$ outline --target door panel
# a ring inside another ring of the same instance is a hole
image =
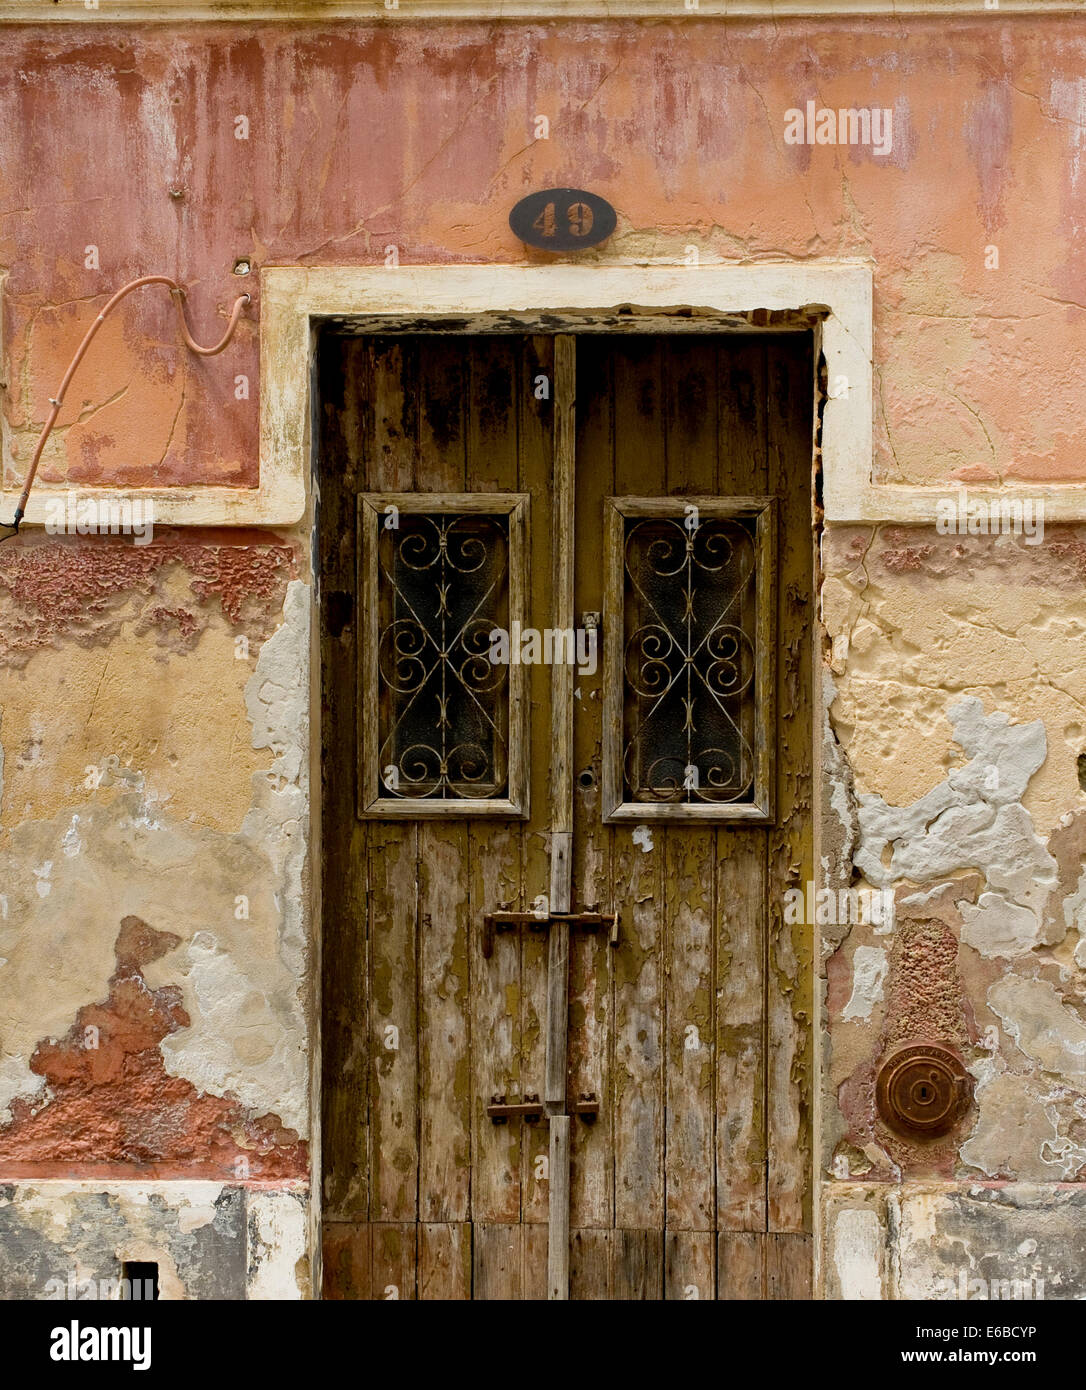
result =
[[[450,818],[360,822],[346,811],[356,790],[358,623],[349,503],[363,493],[528,492],[535,542],[529,577],[532,604],[545,601],[549,528],[550,406],[533,392],[536,378],[549,373],[554,346],[549,338],[465,340],[421,338],[337,339],[320,351],[322,415],[322,586],[331,622],[324,623],[324,803],[326,820],[324,996],[325,1236],[330,1291],[356,1297],[441,1297],[541,1295],[505,1252],[505,1240],[522,1220],[546,1221],[546,1186],[533,1176],[538,1135],[522,1136],[520,1125],[493,1125],[484,1112],[493,1095],[542,1086],[540,943],[504,940],[489,962],[481,958],[481,922],[487,910],[525,907],[548,883],[544,828],[512,818],[470,824]],[[530,668],[531,700],[544,717],[535,719],[530,802],[546,808],[548,673]]]
[[[576,882],[590,882],[596,865],[612,865],[612,901],[621,915],[621,944],[612,963],[610,1103],[615,1171],[615,1224],[667,1229],[667,1296],[713,1296],[716,1244],[698,1233],[803,1229],[808,1218],[805,1044],[810,1004],[804,992],[809,944],[784,933],[779,906],[785,889],[810,873],[811,583],[810,451],[811,353],[809,339],[705,341],[582,337],[579,341],[577,514],[582,537],[576,610],[599,607],[597,530],[606,496],[774,495],[782,508],[776,608],[780,734],[776,760],[779,823],[765,828],[650,822],[651,852],[634,827],[601,825],[598,790],[579,775],[601,758],[599,680],[582,680],[577,712]],[[592,1133],[574,1151],[574,1166],[602,1162]]]
[[[579,775],[574,845],[585,850],[574,881],[588,881],[592,865],[611,865],[613,901],[622,922],[610,993],[610,1048],[598,1043],[597,1054],[611,1063],[602,1088],[612,1117],[615,1204],[620,1276],[609,1297],[641,1297],[642,1280],[630,1277],[632,1252],[645,1249],[643,1227],[667,1234],[653,1258],[661,1260],[664,1297],[714,1297],[716,1289],[716,1229],[766,1229],[765,1078],[765,972],[769,831],[648,821],[644,826],[602,826],[598,787],[602,726],[598,679],[580,683],[576,734],[578,774],[596,770],[595,786]],[[769,492],[765,348],[760,341],[716,343],[582,338],[578,342],[577,416],[578,424],[577,515],[582,534],[598,535],[607,496],[727,496]],[[580,549],[576,611],[598,607],[599,545]],[[603,1126],[574,1149],[574,1167],[605,1163]]]
[[[571,1119],[569,1293],[577,1298],[804,1297],[809,1225],[810,941],[780,920],[784,889],[811,876],[812,347],[809,335],[582,335],[576,340],[574,618],[604,612],[604,513],[607,497],[777,497],[779,514],[773,639],[776,648],[775,823],[650,819],[607,825],[602,804],[603,669],[576,677],[571,753],[573,774],[572,911],[618,911],[618,945],[604,931],[569,931],[568,1096],[598,1099],[597,1119]],[[553,570],[554,338],[438,335],[323,340],[320,354],[324,715],[324,1145],[325,1292],[329,1297],[546,1298],[550,1174],[547,1122],[491,1121],[488,1103],[544,1094],[548,946],[545,930],[501,930],[487,958],[481,929],[486,912],[531,910],[551,894],[552,775],[557,764],[550,667],[529,666],[528,816],[360,821],[356,814],[359,633],[354,517],[359,493],[520,493],[529,495],[528,620],[542,630],[560,609]]]

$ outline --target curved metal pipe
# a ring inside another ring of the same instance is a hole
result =
[[[187,348],[195,354],[208,357],[221,353],[232,340],[243,306],[252,301],[248,292],[236,298],[224,335],[217,344],[207,347],[200,346],[192,338],[185,317],[182,301],[185,295],[183,288],[169,276],[148,274],[126,284],[111,297],[88,329],[74,355],[55,396],[50,398],[51,409],[35,447],[13,521],[10,525],[10,536],[18,533],[43,450],[61,409],[65,394],[76,370],[102,323],[116,305],[131,292],[144,286],[158,284],[166,285],[173,296],[183,339]]]

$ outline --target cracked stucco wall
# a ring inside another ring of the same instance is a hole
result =
[[[146,1182],[110,1183],[34,1181],[0,1186],[0,1245],[4,1249],[5,1298],[91,1300],[111,1297],[108,1280],[121,1278],[120,1267],[129,1260],[158,1264],[159,1296],[164,1299],[296,1298],[309,1292],[306,1252],[305,1195],[290,1191],[264,1192],[241,1186],[206,1182]]]
[[[123,540],[29,541],[0,557],[9,642],[0,678],[5,773],[0,871],[0,1178],[7,1216],[3,1294],[44,1297],[37,1275],[111,1278],[129,1257],[157,1260],[163,1297],[298,1297],[311,1291],[308,1232],[309,1050],[309,585],[296,577],[304,553],[272,536],[173,544],[166,535],[140,553]]]
[[[1081,1201],[1086,1170],[1086,929],[1081,890],[1086,832],[1086,794],[1079,781],[1079,757],[1086,747],[1086,681],[1076,654],[1084,621],[1082,532],[1074,527],[1046,527],[1043,545],[1026,547],[1023,536],[941,536],[932,528],[831,528],[826,537],[823,600],[828,659],[827,732],[835,758],[826,792],[828,844],[852,847],[848,857],[827,855],[826,875],[895,892],[894,923],[822,927],[826,983],[823,1060],[823,1278],[828,1295],[847,1297],[990,1297],[985,1280],[1033,1281],[1045,1297],[1083,1297],[1083,1274],[1072,1253],[1084,1239]],[[948,1042],[962,1054],[975,1085],[975,1102],[956,1130],[937,1139],[909,1139],[885,1126],[875,1103],[876,1069],[893,1045],[911,1039]]]

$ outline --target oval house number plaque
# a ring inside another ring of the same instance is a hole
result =
[[[585,249],[598,245],[613,233],[617,221],[615,209],[599,196],[583,190],[568,188],[558,188],[538,191],[519,201],[510,213],[509,225],[518,238],[528,245],[545,251],[562,252]]]

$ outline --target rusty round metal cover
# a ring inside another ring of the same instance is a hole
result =
[[[901,1045],[886,1058],[879,1069],[876,1085],[876,1100],[879,1113],[886,1124],[899,1133],[915,1136],[935,1136],[945,1133],[956,1125],[970,1105],[973,1091],[973,1080],[957,1052],[945,1045],[927,1041]]]

